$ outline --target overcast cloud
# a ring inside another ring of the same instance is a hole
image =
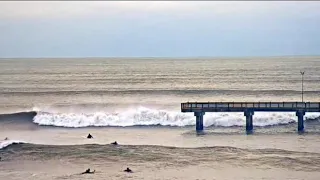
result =
[[[37,2],[2,2],[0,4],[0,57],[111,57],[115,56],[128,57],[144,56],[161,57],[214,56],[265,56],[298,55],[318,55],[320,51],[320,3],[316,1],[306,2],[299,1],[289,2],[254,2],[250,1],[240,2],[221,1],[223,2],[209,1],[200,2],[190,1],[184,2],[176,1],[134,2],[117,2],[113,1],[79,2],[74,1],[62,2],[41,1]]]

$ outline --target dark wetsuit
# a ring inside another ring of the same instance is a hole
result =
[[[90,134],[86,137],[89,139],[93,138],[94,137]]]
[[[125,172],[132,173],[132,170],[131,169],[127,167],[128,168],[123,171]]]
[[[110,144],[117,145],[118,145],[117,141],[116,141]]]
[[[88,169],[84,172],[81,174],[92,174],[96,171],[95,170],[91,172],[90,173],[90,168]]]

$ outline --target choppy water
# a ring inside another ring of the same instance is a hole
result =
[[[180,113],[180,103],[187,101],[301,101],[301,79],[300,70],[307,71],[304,77],[305,101],[320,101],[320,57],[281,57],[275,58],[225,59],[140,59],[99,59],[0,59],[0,137],[10,139],[0,141],[0,170],[0,179],[136,179],[319,179],[320,159],[320,121],[320,113],[307,113],[305,122],[306,132],[302,136],[296,133],[297,119],[294,113],[284,113],[256,112],[254,116],[254,135],[246,136],[244,132],[245,119],[242,113],[205,113],[204,122],[206,133],[198,137],[194,131],[195,119],[192,113]],[[78,173],[90,167],[98,171],[94,176],[83,176]],[[133,167],[136,172],[130,175],[124,174],[122,169],[128,166]],[[118,140],[121,145],[116,147],[105,144]],[[95,138],[91,140],[85,138],[90,131]],[[25,144],[11,145],[16,142],[24,142]]]
[[[280,57],[278,58],[224,59],[116,59],[4,59],[0,60],[0,107],[2,114],[30,110],[41,112],[35,117],[35,122],[44,125],[49,125],[73,127],[98,126],[164,125],[177,126],[195,125],[193,115],[179,113],[180,103],[187,101],[301,101],[301,79],[300,70],[306,71],[304,83],[305,95],[305,101],[320,101],[320,57]],[[240,126],[244,120],[243,114],[222,113],[205,116],[205,126],[215,125],[220,126]],[[292,123],[297,118],[292,114],[283,114],[267,113],[261,114],[257,113],[255,125],[262,126]],[[314,119],[318,115],[306,115]]]
[[[4,150],[0,150],[0,153],[5,157],[4,161],[14,162],[27,163],[31,166],[42,162],[42,170],[46,166],[51,166],[47,172],[35,171],[30,179],[81,179],[85,178],[92,179],[125,179],[129,178],[148,179],[192,179],[201,177],[203,179],[235,179],[252,177],[251,179],[294,179],[317,179],[320,169],[320,153],[313,153],[289,151],[276,149],[261,149],[253,150],[229,147],[182,148],[177,148],[158,146],[118,146],[106,145],[56,146],[23,144],[8,147]],[[81,167],[91,166],[91,170],[95,169],[96,173],[88,176],[80,174],[79,163]],[[120,169],[124,167],[129,166],[135,171],[129,177]],[[25,173],[26,169],[19,172],[24,175],[24,179],[30,178],[30,174]],[[283,174],[271,169],[282,169],[283,172],[293,172],[290,174]],[[245,172],[247,168],[252,168],[251,172],[244,175],[241,170]],[[7,167],[0,174],[4,174],[11,169]],[[270,178],[266,174],[271,172],[276,173]],[[11,177],[17,177],[19,173],[16,174],[11,172]],[[259,168],[264,171],[258,175],[254,172],[259,172]],[[185,170],[192,171],[182,176]],[[230,170],[236,174],[230,177]],[[182,174],[178,172],[172,173],[172,170],[183,172]],[[57,166],[63,167],[64,169],[57,169]],[[21,168],[17,163],[15,167]],[[206,174],[202,174],[203,171],[207,171]],[[197,167],[194,169],[190,169],[190,167]],[[212,170],[208,173],[208,168]],[[299,171],[299,176],[295,175]],[[113,165],[118,163],[120,166]],[[53,168],[57,172],[52,171]],[[229,175],[225,175],[229,172]]]

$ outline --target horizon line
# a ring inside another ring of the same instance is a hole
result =
[[[170,58],[179,59],[183,59],[202,58],[200,59],[209,58],[268,58],[287,57],[320,57],[320,53],[319,55],[280,55],[260,56],[184,56],[186,57],[182,56],[68,56],[44,57],[0,57],[0,59],[84,59],[88,58],[99,59],[104,58],[109,59],[113,58],[120,59],[118,58],[127,59],[133,59],[140,58],[144,59],[148,58],[159,59],[165,59]]]

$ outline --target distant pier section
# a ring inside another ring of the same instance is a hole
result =
[[[298,119],[298,131],[300,132],[304,131],[304,123],[303,119],[306,112],[320,112],[320,102],[189,102],[185,103],[181,103],[181,112],[193,112],[196,118],[196,128],[197,132],[203,131],[203,117],[206,112],[243,112],[246,119],[246,131],[249,133],[253,131],[253,116],[255,111],[262,112],[295,112]]]

